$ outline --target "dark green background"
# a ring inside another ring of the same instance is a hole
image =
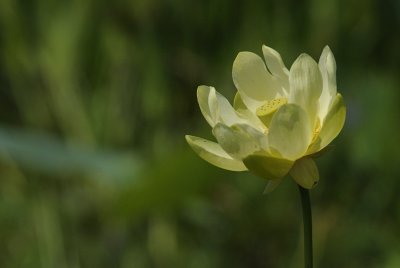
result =
[[[344,97],[348,112],[345,127],[334,143],[334,149],[318,160],[321,177],[320,183],[311,193],[314,217],[315,261],[317,267],[400,267],[400,74],[400,2],[396,0],[342,0],[206,1],[162,0],[102,1],[0,0],[0,267],[180,267],[185,268],[302,267],[301,210],[296,186],[289,177],[271,195],[261,195],[266,182],[247,173],[235,173],[218,169],[201,160],[184,141],[185,133],[211,138],[210,128],[202,117],[196,101],[196,87],[201,84],[212,85],[231,100],[235,92],[231,77],[232,64],[237,52],[246,50],[261,54],[261,45],[265,44],[279,50],[288,68],[300,53],[305,52],[318,59],[324,45],[329,45],[336,57],[338,89]]]

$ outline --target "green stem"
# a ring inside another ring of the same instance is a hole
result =
[[[312,218],[310,201],[309,192],[308,190],[304,188],[299,185],[299,188],[302,206],[303,215],[304,235],[304,256],[305,268],[312,268],[313,266],[313,257],[312,234]]]

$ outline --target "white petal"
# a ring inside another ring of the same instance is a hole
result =
[[[289,173],[295,181],[298,184],[304,188],[309,189],[313,188],[318,182],[319,180],[319,172],[317,167],[313,159],[311,158],[302,158],[298,160],[297,160],[293,166]]]
[[[319,98],[321,94],[322,90],[322,78],[319,69],[318,65],[309,55],[305,54],[301,54],[292,65],[289,78],[290,82],[290,88],[289,103],[293,103],[297,104],[304,109],[307,113],[309,117],[310,127],[313,128],[316,122],[319,103]]]
[[[303,156],[307,149],[311,141],[312,135],[308,117],[305,111],[299,106],[295,104],[285,104],[274,114],[270,125],[268,137],[269,145],[272,153],[278,152],[282,157],[291,160],[295,160]]]
[[[336,79],[336,64],[335,59],[333,54],[328,46],[326,46],[323,51],[319,60],[319,68],[322,75],[323,85],[323,89],[320,97],[319,104],[320,108],[319,109],[319,117],[322,122],[327,113],[331,103],[335,97],[337,92]]]
[[[237,56],[233,64],[232,75],[234,83],[239,92],[242,99],[248,108],[254,112],[260,106],[266,101],[274,99],[281,90],[279,86],[267,69],[261,57],[251,52],[240,52]]]
[[[204,117],[210,126],[213,127],[215,124],[215,122],[211,115],[210,110],[209,103],[208,98],[209,100],[210,88],[212,87],[202,85],[197,88],[197,98],[199,105],[201,111]]]
[[[260,152],[264,151],[264,148],[267,148],[267,138],[263,134],[259,132],[255,129],[250,126],[243,124],[239,124],[229,127],[223,124],[219,123],[213,128],[213,133],[216,138],[218,142],[225,151],[235,159],[242,159],[256,152]]]
[[[219,167],[223,169],[234,171],[243,171],[247,170],[242,161],[234,159],[230,156],[223,150],[219,144],[198,137],[186,135],[185,137],[187,141],[191,147],[201,158],[215,166]]]
[[[284,64],[282,59],[279,53],[275,50],[267,46],[263,45],[262,48],[267,67],[274,77],[276,77],[280,83],[286,96],[287,96],[290,89],[289,86],[289,72],[285,65]]]
[[[320,141],[320,146],[319,150],[322,149],[330,143],[340,132],[343,127],[345,121],[346,113],[346,108],[343,101],[341,94],[337,94],[330,108],[323,124],[319,135]]]

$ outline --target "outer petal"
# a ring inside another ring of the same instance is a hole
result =
[[[235,159],[242,159],[256,152],[264,151],[267,146],[267,138],[261,133],[255,129],[250,126],[243,124],[239,124],[229,127],[223,124],[219,123],[213,128],[213,133],[216,138],[218,142],[225,151]]]
[[[267,69],[261,57],[251,52],[240,52],[237,56],[233,64],[232,75],[234,83],[247,107],[254,112],[260,106],[267,101],[274,99],[281,90],[281,89]]]
[[[326,146],[338,135],[343,127],[345,121],[346,113],[346,108],[343,101],[341,94],[337,94],[330,108],[323,124],[319,135],[320,141],[320,146],[319,150],[323,149]]]
[[[277,188],[282,181],[283,180],[283,176],[282,178],[273,180],[269,180],[264,190],[263,194],[268,194],[270,193]]]
[[[319,60],[319,68],[322,75],[323,85],[323,89],[320,97],[319,104],[320,108],[319,109],[319,117],[322,122],[327,113],[331,103],[335,97],[337,92],[336,79],[336,64],[335,59],[333,54],[328,46],[326,46],[323,51]]]
[[[204,117],[211,127],[215,126],[215,122],[211,114],[209,104],[209,100],[208,102],[210,91],[211,91],[211,87],[202,85],[197,88],[197,98],[199,105],[201,111]]]
[[[283,88],[283,92],[285,96],[287,96],[289,92],[290,88],[289,87],[289,72],[288,70],[285,66],[279,53],[273,49],[267,46],[263,45],[262,48],[267,67],[274,77],[276,77],[280,83]]]
[[[304,109],[307,113],[309,117],[310,121],[310,127],[313,128],[317,119],[318,105],[319,98],[321,94],[322,90],[322,78],[317,64],[309,55],[305,54],[301,54],[292,65],[289,78],[290,82],[290,90],[289,103],[293,103],[297,104]]]
[[[304,110],[299,106],[295,104],[286,104],[281,107],[274,115],[271,122],[268,135],[269,145],[272,153],[278,152],[282,157],[291,160],[295,160],[303,156],[307,149],[311,141],[312,135],[308,117]]]
[[[313,188],[318,182],[319,180],[319,172],[317,167],[313,159],[311,158],[302,158],[298,160],[297,160],[293,166],[289,173],[296,182],[298,184],[304,188],[309,189]]]
[[[243,171],[247,170],[242,161],[234,159],[227,154],[221,147],[221,146],[214,142],[209,141],[198,137],[188,135],[184,136],[191,147],[201,158],[215,166],[219,167],[223,169],[234,171]]]
[[[251,155],[243,160],[244,165],[245,164],[249,171],[263,178],[270,180],[278,180],[284,177],[289,171],[293,165],[293,161],[268,156],[258,155]]]

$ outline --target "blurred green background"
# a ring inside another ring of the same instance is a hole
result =
[[[212,85],[231,100],[235,91],[231,76],[232,63],[237,53],[246,50],[261,54],[261,45],[265,44],[279,50],[288,68],[300,53],[305,52],[318,59],[323,47],[328,44],[336,57],[338,87],[349,107],[345,129],[334,142],[335,148],[318,161],[322,180],[311,194],[314,217],[315,259],[316,267],[400,267],[400,75],[400,2],[396,0],[333,0],[205,1],[164,0],[98,1],[0,0],[0,267],[182,267],[186,268],[253,267],[302,267],[302,233],[300,204],[296,186],[289,178],[270,195],[261,195],[266,182],[252,175],[219,170],[198,158],[184,141],[184,133],[211,138],[209,126],[202,117],[196,101],[196,87],[201,84]]]

